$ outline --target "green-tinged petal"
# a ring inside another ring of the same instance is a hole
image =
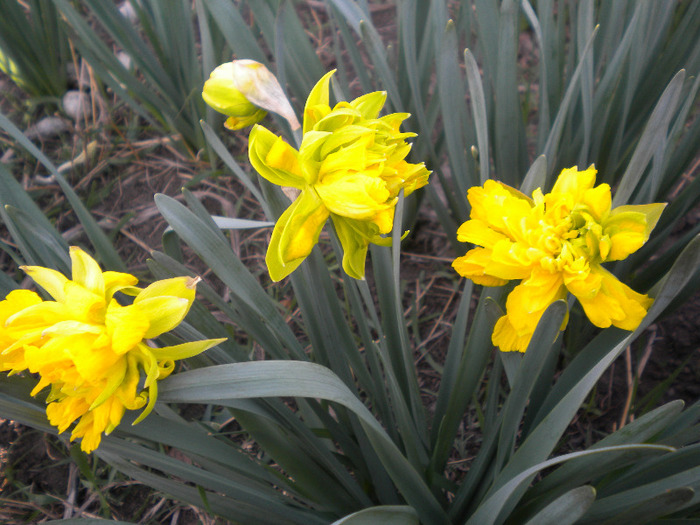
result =
[[[303,121],[303,133],[305,134],[313,129],[317,122],[330,111],[329,102],[329,86],[330,80],[336,69],[334,69],[323,76],[312,89],[307,99],[304,110]]]
[[[105,293],[105,283],[101,268],[96,261],[80,248],[73,246],[69,248],[72,265],[72,280],[96,295],[104,297]]]
[[[224,123],[224,127],[232,131],[239,130],[253,125],[263,120],[267,113],[265,110],[258,110],[254,113],[246,116],[229,116]]]
[[[366,236],[357,231],[358,221],[354,221],[333,215],[333,223],[343,250],[343,256],[342,265],[345,272],[351,277],[358,279],[364,279],[367,253],[369,242]]]
[[[319,170],[319,182],[324,183],[324,175],[337,171],[345,171],[343,172],[355,171],[359,172],[365,169],[368,165],[367,156],[367,146],[371,136],[365,134],[363,138],[357,140],[352,144],[346,147],[337,149],[336,151],[327,155],[321,163]]]
[[[361,114],[355,109],[348,107],[336,108],[329,113],[318,120],[314,126],[313,131],[334,132],[354,124],[362,119]]]
[[[157,400],[158,387],[156,381],[153,381],[148,387],[148,401],[146,406],[142,412],[134,421],[131,425],[135,425],[143,420],[150,414],[154,407]]]
[[[194,300],[196,291],[196,285],[201,279],[198,277],[175,277],[154,282],[144,289],[134,300],[134,304],[138,304],[148,299],[166,296],[171,296],[185,299],[190,303]]]
[[[62,302],[62,306],[66,316],[76,319],[91,323],[104,323],[105,302],[104,295],[99,295],[92,292],[82,285],[73,281],[68,281],[65,286],[65,298]]]
[[[366,94],[359,97],[350,102],[350,106],[355,109],[358,110],[364,119],[376,119],[385,103],[388,94],[384,91],[379,91]]]
[[[294,271],[309,254],[317,242],[321,231],[329,215],[328,209],[324,205],[314,190],[301,191],[299,196],[287,209],[278,220],[273,231],[266,255],[266,262],[270,276],[273,281],[279,281]]]
[[[215,110],[220,113],[231,116],[244,117],[252,115],[262,110],[246,99],[248,98],[236,88],[232,77],[228,78],[221,76],[214,76],[223,67],[230,66],[230,63],[221,66],[212,72],[210,79],[205,82],[202,94],[204,101]]]
[[[126,376],[127,368],[127,360],[123,358],[117,361],[112,367],[107,375],[107,380],[102,391],[92,403],[89,409],[92,410],[103,403],[119,388]]]
[[[603,233],[609,236],[611,243],[610,251],[605,261],[622,260],[640,248],[648,239],[666,205],[665,203],[653,203],[655,204],[621,206],[614,209],[603,223]]]
[[[65,285],[68,281],[67,277],[61,273],[53,269],[36,266],[21,266],[20,268],[42,288],[48,293],[57,301],[63,301],[65,298]]]
[[[329,140],[332,140],[334,134],[329,132],[311,131],[304,135],[299,152],[299,161],[301,168],[301,172],[306,182],[310,185],[317,183],[319,170],[324,157],[322,149],[326,146]]]
[[[136,295],[142,290],[134,286],[138,283],[138,279],[133,275],[125,273],[111,271],[107,271],[103,273],[105,285],[105,300],[107,305],[116,292],[120,291],[129,295]]]
[[[307,184],[301,172],[296,150],[285,144],[282,139],[260,125],[255,125],[251,131],[249,141],[249,156],[251,163],[257,172],[263,177],[274,184],[282,186],[289,186],[300,189],[304,188]],[[275,166],[268,165],[268,156],[274,164]],[[296,171],[288,171],[292,168]]]
[[[144,340],[154,338],[172,329],[182,322],[189,309],[191,302],[184,298],[171,296],[167,297],[155,297],[141,301],[136,305],[144,317],[151,324],[143,336]]]
[[[196,355],[225,341],[225,337],[218,339],[211,339],[189,342],[177,345],[157,348],[149,348],[156,360],[176,360],[185,359]]]
[[[49,326],[61,321],[67,320],[65,308],[59,303],[51,301],[44,301],[27,307],[8,317],[5,323],[6,327],[19,331],[25,329],[37,329],[42,330]]]

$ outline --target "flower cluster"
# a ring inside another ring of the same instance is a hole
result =
[[[644,245],[666,204],[628,205],[611,209],[611,190],[607,183],[594,187],[596,171],[592,166],[581,172],[575,167],[562,171],[550,193],[544,194],[538,188],[531,198],[504,184],[490,180],[481,187],[470,188],[468,198],[472,207],[471,218],[458,229],[458,240],[475,244],[475,248],[452,263],[458,273],[481,285],[498,286],[513,280],[522,280],[507,297],[506,314],[497,321],[492,337],[493,343],[503,351],[525,351],[539,320],[547,307],[556,300],[567,298],[567,291],[575,295],[593,325],[604,328],[612,325],[627,330],[633,330],[640,324],[652,302],[648,296],[635,292],[602,267],[602,263],[623,259]]]
[[[98,447],[103,432],[108,434],[119,424],[125,411],[145,408],[137,421],[143,419],[153,408],[157,395],[157,380],[167,377],[174,370],[174,361],[195,355],[217,344],[223,340],[205,340],[158,348],[147,345],[144,340],[154,338],[178,325],[186,315],[194,299],[197,279],[182,277],[158,281],[143,289],[136,287],[137,279],[129,274],[101,270],[96,261],[79,248],[72,247],[70,253],[72,264],[72,281],[55,270],[34,266],[23,267],[24,271],[55,300],[49,302],[30,290],[14,290],[0,304],[0,370],[15,373],[25,370],[40,375],[32,396],[49,385],[47,413],[50,423],[63,432],[79,419],[72,432],[71,440],[82,437],[81,448],[89,453]],[[131,305],[123,306],[113,297],[117,291],[135,297]]]
[[[262,177],[275,184],[299,190],[297,197],[276,223],[266,257],[267,266],[272,279],[277,281],[292,273],[311,252],[327,219],[331,218],[343,249],[343,267],[347,274],[358,279],[364,278],[366,255],[369,243],[388,245],[391,239],[382,236],[392,231],[395,207],[401,190],[407,195],[426,184],[430,173],[423,164],[411,164],[405,160],[411,147],[405,140],[415,134],[399,132],[400,125],[409,115],[401,112],[378,117],[385,102],[386,92],[369,93],[350,102],[342,101],[331,108],[329,104],[329,84],[333,70],[319,80],[306,101],[303,120],[303,138],[298,151],[263,126],[256,125],[250,133],[249,154],[252,165]]]

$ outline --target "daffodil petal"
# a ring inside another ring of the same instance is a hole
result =
[[[53,269],[36,266],[21,266],[20,268],[42,288],[48,293],[57,301],[63,301],[65,298],[65,286],[68,280],[63,274]]]
[[[303,133],[305,134],[313,129],[318,121],[326,115],[330,111],[329,102],[329,88],[330,80],[336,70],[332,70],[324,75],[315,85],[312,89],[308,97],[304,108]]]
[[[297,157],[298,153],[282,141],[282,139],[260,125],[255,125],[250,133],[249,142],[249,157],[252,165],[261,176],[274,184],[302,189],[307,183],[303,176]],[[268,157],[275,162],[275,166],[267,165]]]
[[[151,352],[157,361],[166,360],[179,360],[188,358],[199,354],[206,350],[215,346],[227,340],[221,337],[220,339],[211,339],[189,342],[177,345],[157,348],[150,348]]]
[[[72,280],[94,294],[103,297],[105,293],[105,282],[103,277],[101,268],[96,261],[80,248],[76,247],[70,247],[70,254],[72,265]]]
[[[582,297],[578,298],[586,314],[593,324],[604,329],[612,325],[625,330],[635,330],[644,318],[653,301],[650,297],[636,292],[620,281],[612,274],[601,267],[596,267],[591,270],[599,274],[601,279],[600,291],[592,297]]]
[[[342,265],[345,272],[351,277],[362,280],[365,276],[365,269],[367,253],[371,235],[368,225],[363,228],[357,223],[336,215],[332,215],[333,223],[340,242],[343,249],[343,254]]]
[[[508,280],[495,277],[486,273],[486,266],[491,262],[491,250],[482,247],[478,247],[469,251],[464,256],[458,257],[452,263],[453,268],[461,275],[472,280],[477,284],[485,286],[501,286],[507,283]]]
[[[321,200],[313,190],[303,191],[280,217],[275,225],[268,248],[266,256],[266,262],[271,278],[275,281],[281,280],[297,268],[310,253],[317,242],[321,231],[329,215],[328,209],[324,206]]]

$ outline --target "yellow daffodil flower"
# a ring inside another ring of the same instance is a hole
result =
[[[26,84],[22,78],[20,74],[19,70],[15,62],[0,50],[0,70],[11,78],[14,83],[18,86],[22,88],[26,88]]]
[[[229,129],[236,130],[250,126],[262,120],[270,110],[286,118],[294,130],[300,127],[295,114],[276,77],[262,64],[253,60],[241,59],[220,65],[210,74],[210,78],[204,84],[202,96],[206,103],[218,112],[229,116],[224,125]]]
[[[366,255],[369,243],[389,245],[391,239],[381,236],[392,231],[394,212],[400,190],[406,195],[427,184],[430,173],[423,164],[412,164],[405,161],[411,146],[404,140],[415,134],[399,132],[399,125],[410,115],[403,113],[395,113],[382,117],[378,116],[386,98],[386,92],[372,92],[349,102],[341,101],[332,108],[329,104],[329,83],[334,71],[330,71],[316,84],[306,101],[303,123],[303,139],[298,151],[262,126],[256,125],[250,133],[249,154],[251,163],[261,176],[275,184],[298,189],[298,196],[276,223],[266,257],[267,266],[272,280],[278,281],[290,274],[311,252],[327,219],[331,217],[344,252],[342,264],[347,274],[358,279],[364,278]]]
[[[491,180],[468,191],[468,198],[472,208],[470,219],[457,230],[458,241],[476,244],[475,248],[453,262],[453,267],[460,274],[484,286],[500,286],[511,280],[521,281],[507,297],[506,314],[497,321],[492,337],[493,343],[503,351],[525,351],[539,320],[547,307],[556,300],[565,299],[569,291],[577,298],[591,322],[601,328],[612,326],[631,331],[639,326],[653,300],[647,296],[634,291],[601,266],[605,262],[624,259],[645,244],[666,204],[629,205],[611,209],[611,190],[608,184],[595,185],[596,170],[592,166],[582,172],[575,167],[562,170],[550,193],[545,194],[539,189],[535,190],[531,199],[510,186]]]
[[[155,338],[177,326],[185,317],[194,299],[198,278],[180,277],[158,281],[143,289],[136,287],[137,279],[129,274],[101,270],[96,261],[79,248],[72,247],[70,253],[72,264],[72,280],[55,270],[36,266],[23,267],[24,271],[55,300],[42,300],[36,293],[25,290],[12,291],[0,305],[0,370],[16,373],[25,369],[40,376],[32,395],[49,386],[47,413],[50,423],[63,432],[79,419],[72,432],[71,440],[82,437],[81,448],[89,453],[100,444],[102,432],[108,434],[119,424],[126,409],[133,410],[146,407],[136,422],[144,418],[153,408],[157,395],[157,380],[165,378],[173,371],[175,360],[193,356],[219,343],[221,339],[205,340],[158,348],[146,344],[145,340]],[[123,306],[113,297],[118,292],[135,297],[132,304]]]

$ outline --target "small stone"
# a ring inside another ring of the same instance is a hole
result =
[[[132,59],[130,55],[123,51],[120,51],[116,53],[116,57],[125,69],[130,70],[132,69]]]
[[[90,115],[91,111],[89,98],[86,93],[76,90],[72,90],[65,93],[62,100],[63,108],[66,114],[75,121],[78,121]]]
[[[128,19],[130,22],[135,23],[138,21],[138,16],[133,6],[129,0],[125,0],[118,8],[121,15]]]
[[[29,138],[40,138],[44,139],[56,136],[64,132],[69,130],[69,125],[64,119],[57,117],[45,117],[32,126],[30,126],[24,134]]]

